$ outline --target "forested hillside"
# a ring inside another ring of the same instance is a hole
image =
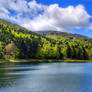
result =
[[[36,33],[43,36],[48,36],[46,37],[52,36],[49,38],[54,37],[61,38],[62,37],[73,38],[86,39],[92,39],[92,38],[87,38],[89,37],[78,34],[71,34],[66,32],[54,31],[37,31],[34,33]]]
[[[85,60],[88,59],[92,59],[92,39],[84,36],[78,35],[74,35],[66,33],[62,33],[54,32],[49,33],[47,32],[44,34],[40,32],[39,32],[34,33],[30,31],[25,28],[19,26],[11,23],[7,21],[0,19],[0,58],[8,59],[11,58],[27,59],[36,58],[44,58],[49,59],[47,58],[54,59],[81,59]],[[40,36],[39,34],[40,33]]]

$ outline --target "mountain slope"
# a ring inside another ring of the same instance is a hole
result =
[[[87,38],[89,37],[78,34],[73,34],[65,32],[55,31],[36,31],[35,33],[39,34],[40,35],[48,37],[49,36],[57,36],[57,38],[64,37],[70,38],[83,39],[92,39],[92,38]]]
[[[25,28],[22,27],[11,23],[2,19],[0,19],[0,38],[1,44],[2,44],[4,49],[3,50],[6,57],[7,58],[12,58],[10,57],[19,58],[29,58],[36,57],[36,56],[35,52],[36,53],[38,49],[39,48],[38,43],[41,42],[41,39],[46,39],[44,38],[43,38],[37,35],[37,34],[30,31]],[[14,45],[17,49],[14,50],[14,51],[9,48],[13,48]],[[7,51],[6,49],[7,47]]]
[[[87,37],[79,35],[74,35],[66,33],[54,32],[37,32],[35,33],[30,31],[25,28],[22,27],[18,25],[13,24],[7,21],[0,19],[0,58],[6,58],[4,59],[11,58],[22,58],[26,59],[33,58],[41,58],[62,59],[68,59],[66,58],[73,59],[91,59],[92,53],[92,40]],[[40,33],[40,35],[38,34]]]

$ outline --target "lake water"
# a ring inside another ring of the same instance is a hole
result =
[[[20,64],[16,63],[18,64],[0,64],[0,92],[92,92],[92,63],[41,63],[35,64],[29,63],[23,64],[25,63]]]

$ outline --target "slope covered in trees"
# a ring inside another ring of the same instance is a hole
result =
[[[62,59],[68,59],[66,58],[73,59],[91,59],[92,53],[92,39],[89,39],[88,37],[69,34],[67,33],[65,33],[62,35],[61,36],[59,32],[57,36],[57,32],[53,34],[49,33],[41,34],[40,35],[38,34],[42,32],[38,32],[34,33],[30,31],[25,28],[19,26],[11,23],[7,21],[0,19],[0,58],[6,58],[4,59],[13,58],[25,59],[34,58],[41,58]]]
[[[92,59],[92,38],[89,38],[86,36],[81,35],[77,34],[70,34],[66,32],[52,31],[36,31],[38,32],[34,32],[40,35],[48,38],[54,40],[54,42],[57,42],[59,47],[60,49],[61,47],[61,51],[64,59],[65,58],[66,60],[66,58],[77,59],[85,59],[83,60],[88,59]]]
[[[92,38],[87,38],[89,37],[78,34],[73,34],[65,32],[55,31],[38,31],[34,32],[36,33],[43,36],[48,36],[46,37],[52,36],[49,38],[57,36],[55,37],[59,38],[64,37],[70,38],[73,39],[71,38],[76,38],[77,40],[77,38],[81,39],[79,38],[84,39],[88,39],[86,40],[91,39],[92,39]]]

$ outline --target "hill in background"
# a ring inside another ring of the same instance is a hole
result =
[[[38,31],[34,32],[42,36],[51,37],[49,36],[53,37],[51,36],[55,37],[56,35],[56,38],[65,37],[72,39],[72,38],[81,39],[92,39],[92,38],[89,38],[89,37],[78,34],[73,34],[65,32],[55,31]]]
[[[12,58],[25,59],[36,58],[45,59],[43,58],[49,59],[47,58],[54,59],[87,59],[91,59],[92,55],[92,39],[85,36],[80,35],[76,34],[71,34],[62,32],[52,31],[45,31],[35,32],[29,31],[29,30],[18,25],[13,24],[7,21],[0,19],[0,58],[3,58],[7,59]]]

